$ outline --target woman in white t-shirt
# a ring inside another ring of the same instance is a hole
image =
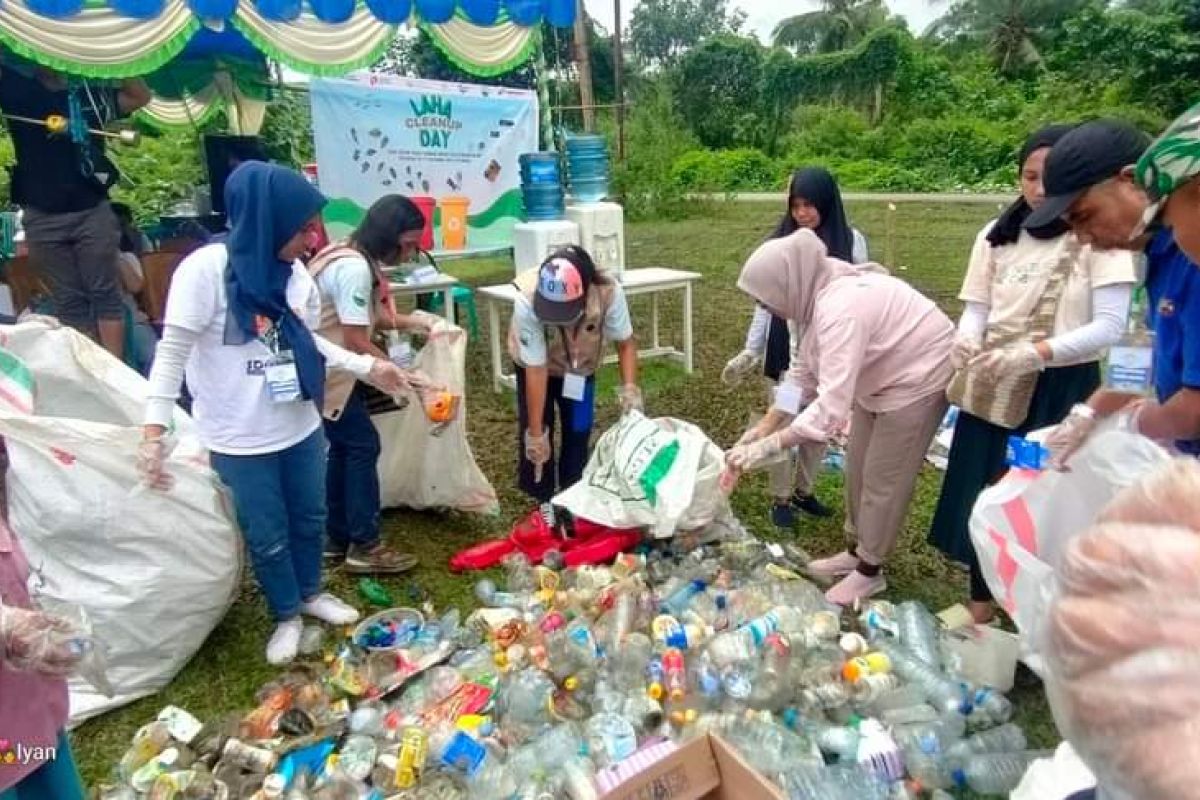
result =
[[[267,648],[267,661],[278,665],[292,660],[297,653],[303,614],[339,626],[357,621],[357,611],[332,595],[321,593],[321,560],[326,518],[325,445],[319,410],[324,400],[325,367],[340,367],[394,394],[406,387],[406,374],[389,361],[353,354],[310,333],[319,319],[320,297],[312,278],[296,258],[303,252],[325,198],[299,174],[270,164],[248,162],[231,174],[224,191],[231,229],[227,241],[198,249],[183,261],[173,277],[158,354],[152,370],[139,467],[146,484],[166,491],[172,482],[163,465],[169,448],[167,434],[185,369],[199,435],[211,452],[212,466],[230,490],[257,578],[277,623]]]
[[[1043,201],[1042,168],[1052,145],[1070,130],[1070,126],[1050,126],[1033,134],[1022,149],[1019,162],[1022,195],[999,218],[987,224],[976,238],[960,298],[965,303],[953,355],[955,369],[971,368],[1001,377],[1039,373],[1026,420],[1012,430],[962,411],[958,417],[946,475],[930,533],[930,541],[952,559],[969,565],[971,572],[971,611],[977,622],[986,622],[994,613],[991,594],[983,578],[968,532],[968,518],[980,492],[1005,474],[1007,438],[1061,422],[1075,404],[1085,401],[1100,384],[1100,358],[1123,334],[1136,273],[1131,254],[1125,251],[1099,251],[1078,244],[1066,223],[1057,222],[1044,229],[1026,230],[1021,223]],[[1052,336],[1033,342],[1033,316],[1056,268],[1078,247],[1057,304]],[[980,354],[987,334],[1016,341]]]

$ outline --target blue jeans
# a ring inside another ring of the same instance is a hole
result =
[[[352,545],[370,548],[379,542],[380,490],[377,462],[381,452],[380,438],[368,412],[362,385],[358,383],[337,420],[325,420],[325,433],[329,443],[327,485],[328,520],[327,534],[331,543],[341,548]]]
[[[519,429],[518,438],[519,458],[518,487],[538,503],[548,503],[558,491],[572,486],[581,479],[587,459],[594,418],[595,376],[589,376],[586,381],[584,399],[580,401],[572,401],[563,396],[563,377],[549,376],[542,424],[551,436],[551,460],[544,466],[541,481],[535,481],[535,469],[525,456],[524,433],[529,425],[525,396],[526,371],[518,366],[516,370]],[[558,413],[558,452],[554,453],[553,442],[556,425],[556,408]]]
[[[301,442],[283,451],[263,455],[237,456],[212,453],[212,466],[232,492],[235,508],[256,576],[274,617],[281,621],[294,618],[299,614],[302,601],[314,598],[320,591],[323,542],[326,520],[325,488],[326,458],[324,435],[318,430]]]
[[[45,763],[14,786],[6,790],[0,791],[0,800],[47,800],[51,797],[55,800],[84,800],[85,792],[73,757],[68,738],[65,732],[60,732],[56,746],[56,758]]]

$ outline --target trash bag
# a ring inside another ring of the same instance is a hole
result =
[[[447,424],[431,422],[419,400],[410,394],[409,401],[400,409],[371,417],[381,437],[382,451],[378,464],[383,508],[404,507],[418,509],[450,509],[481,514],[498,514],[499,506],[495,491],[476,463],[467,438],[465,388],[466,335],[461,329],[436,316],[431,338],[416,355],[413,366],[459,397],[457,417]]]
[[[0,435],[4,436],[10,463],[6,481],[10,524],[22,541],[34,573],[30,583],[35,599],[50,605],[78,605],[85,609],[108,655],[108,678],[116,694],[109,699],[78,678],[70,681],[72,725],[164,688],[197,650],[229,609],[239,588],[241,540],[224,493],[187,415],[177,409],[174,421],[177,444],[168,462],[177,485],[163,494],[141,487],[135,465],[147,390],[147,381],[82,335],[68,328],[50,329],[35,321],[15,326],[0,326],[0,344],[26,364],[33,380],[33,408],[15,399],[11,390],[21,377],[13,362],[0,362]]]
[[[1197,766],[1200,760],[1200,682],[1195,678],[1200,668],[1200,513],[1194,500],[1200,489],[1200,465],[1191,459],[1179,459],[1118,496],[1100,516],[1096,526],[1069,542],[1056,577],[1056,593],[1049,604],[1044,636],[1047,694],[1057,725],[1099,779],[1098,796],[1115,800],[1197,800],[1200,796]]]
[[[986,581],[995,598],[1011,616],[1021,634],[1021,659],[1039,675],[1043,671],[1039,627],[1043,624],[1054,575],[1067,542],[1091,525],[1103,507],[1120,492],[1171,459],[1165,450],[1147,438],[1114,429],[1111,424],[1097,431],[1071,461],[1070,472],[1012,470],[1000,481],[980,494],[969,520],[969,531]]]
[[[724,452],[693,424],[670,418],[649,419],[638,412],[629,412],[599,438],[580,481],[555,497],[552,502],[575,516],[612,528],[649,528],[656,538],[672,537],[678,531],[689,531],[704,527],[728,512],[727,497],[720,491],[719,481],[724,465]]]

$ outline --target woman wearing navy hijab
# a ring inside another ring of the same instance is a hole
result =
[[[185,369],[199,437],[211,452],[212,467],[230,489],[258,582],[278,623],[266,650],[269,663],[282,665],[296,656],[304,614],[337,626],[356,622],[359,612],[332,595],[319,592],[326,516],[325,446],[320,417],[326,367],[341,368],[393,395],[422,382],[385,360],[349,353],[310,332],[319,323],[320,299],[316,285],[297,259],[306,249],[325,198],[299,174],[274,165],[249,161],[231,173],[224,192],[231,230],[226,241],[199,249],[182,261],[173,278],[164,321],[164,334],[152,369],[139,468],[147,485],[168,491],[174,483],[164,464],[170,452],[169,434]]]

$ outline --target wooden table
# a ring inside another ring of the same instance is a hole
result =
[[[437,278],[420,282],[389,281],[389,286],[392,297],[396,298],[408,296],[414,297],[425,294],[443,294],[443,315],[450,324],[456,324],[455,302],[453,296],[454,289],[459,285],[459,281],[451,276],[440,273]]]
[[[665,268],[645,268],[624,271],[617,276],[627,296],[650,294],[652,307],[650,346],[639,351],[639,359],[665,357],[681,362],[687,374],[694,372],[693,355],[693,284],[702,277],[699,273]],[[502,340],[507,333],[501,331],[500,304],[513,305],[517,296],[517,288],[511,283],[483,287],[477,290],[486,302],[489,322],[488,330],[494,391],[499,392],[505,387],[515,390],[515,376],[504,372]],[[683,350],[661,344],[659,332],[659,295],[664,291],[683,290]],[[612,364],[617,358],[611,354],[605,361]]]

